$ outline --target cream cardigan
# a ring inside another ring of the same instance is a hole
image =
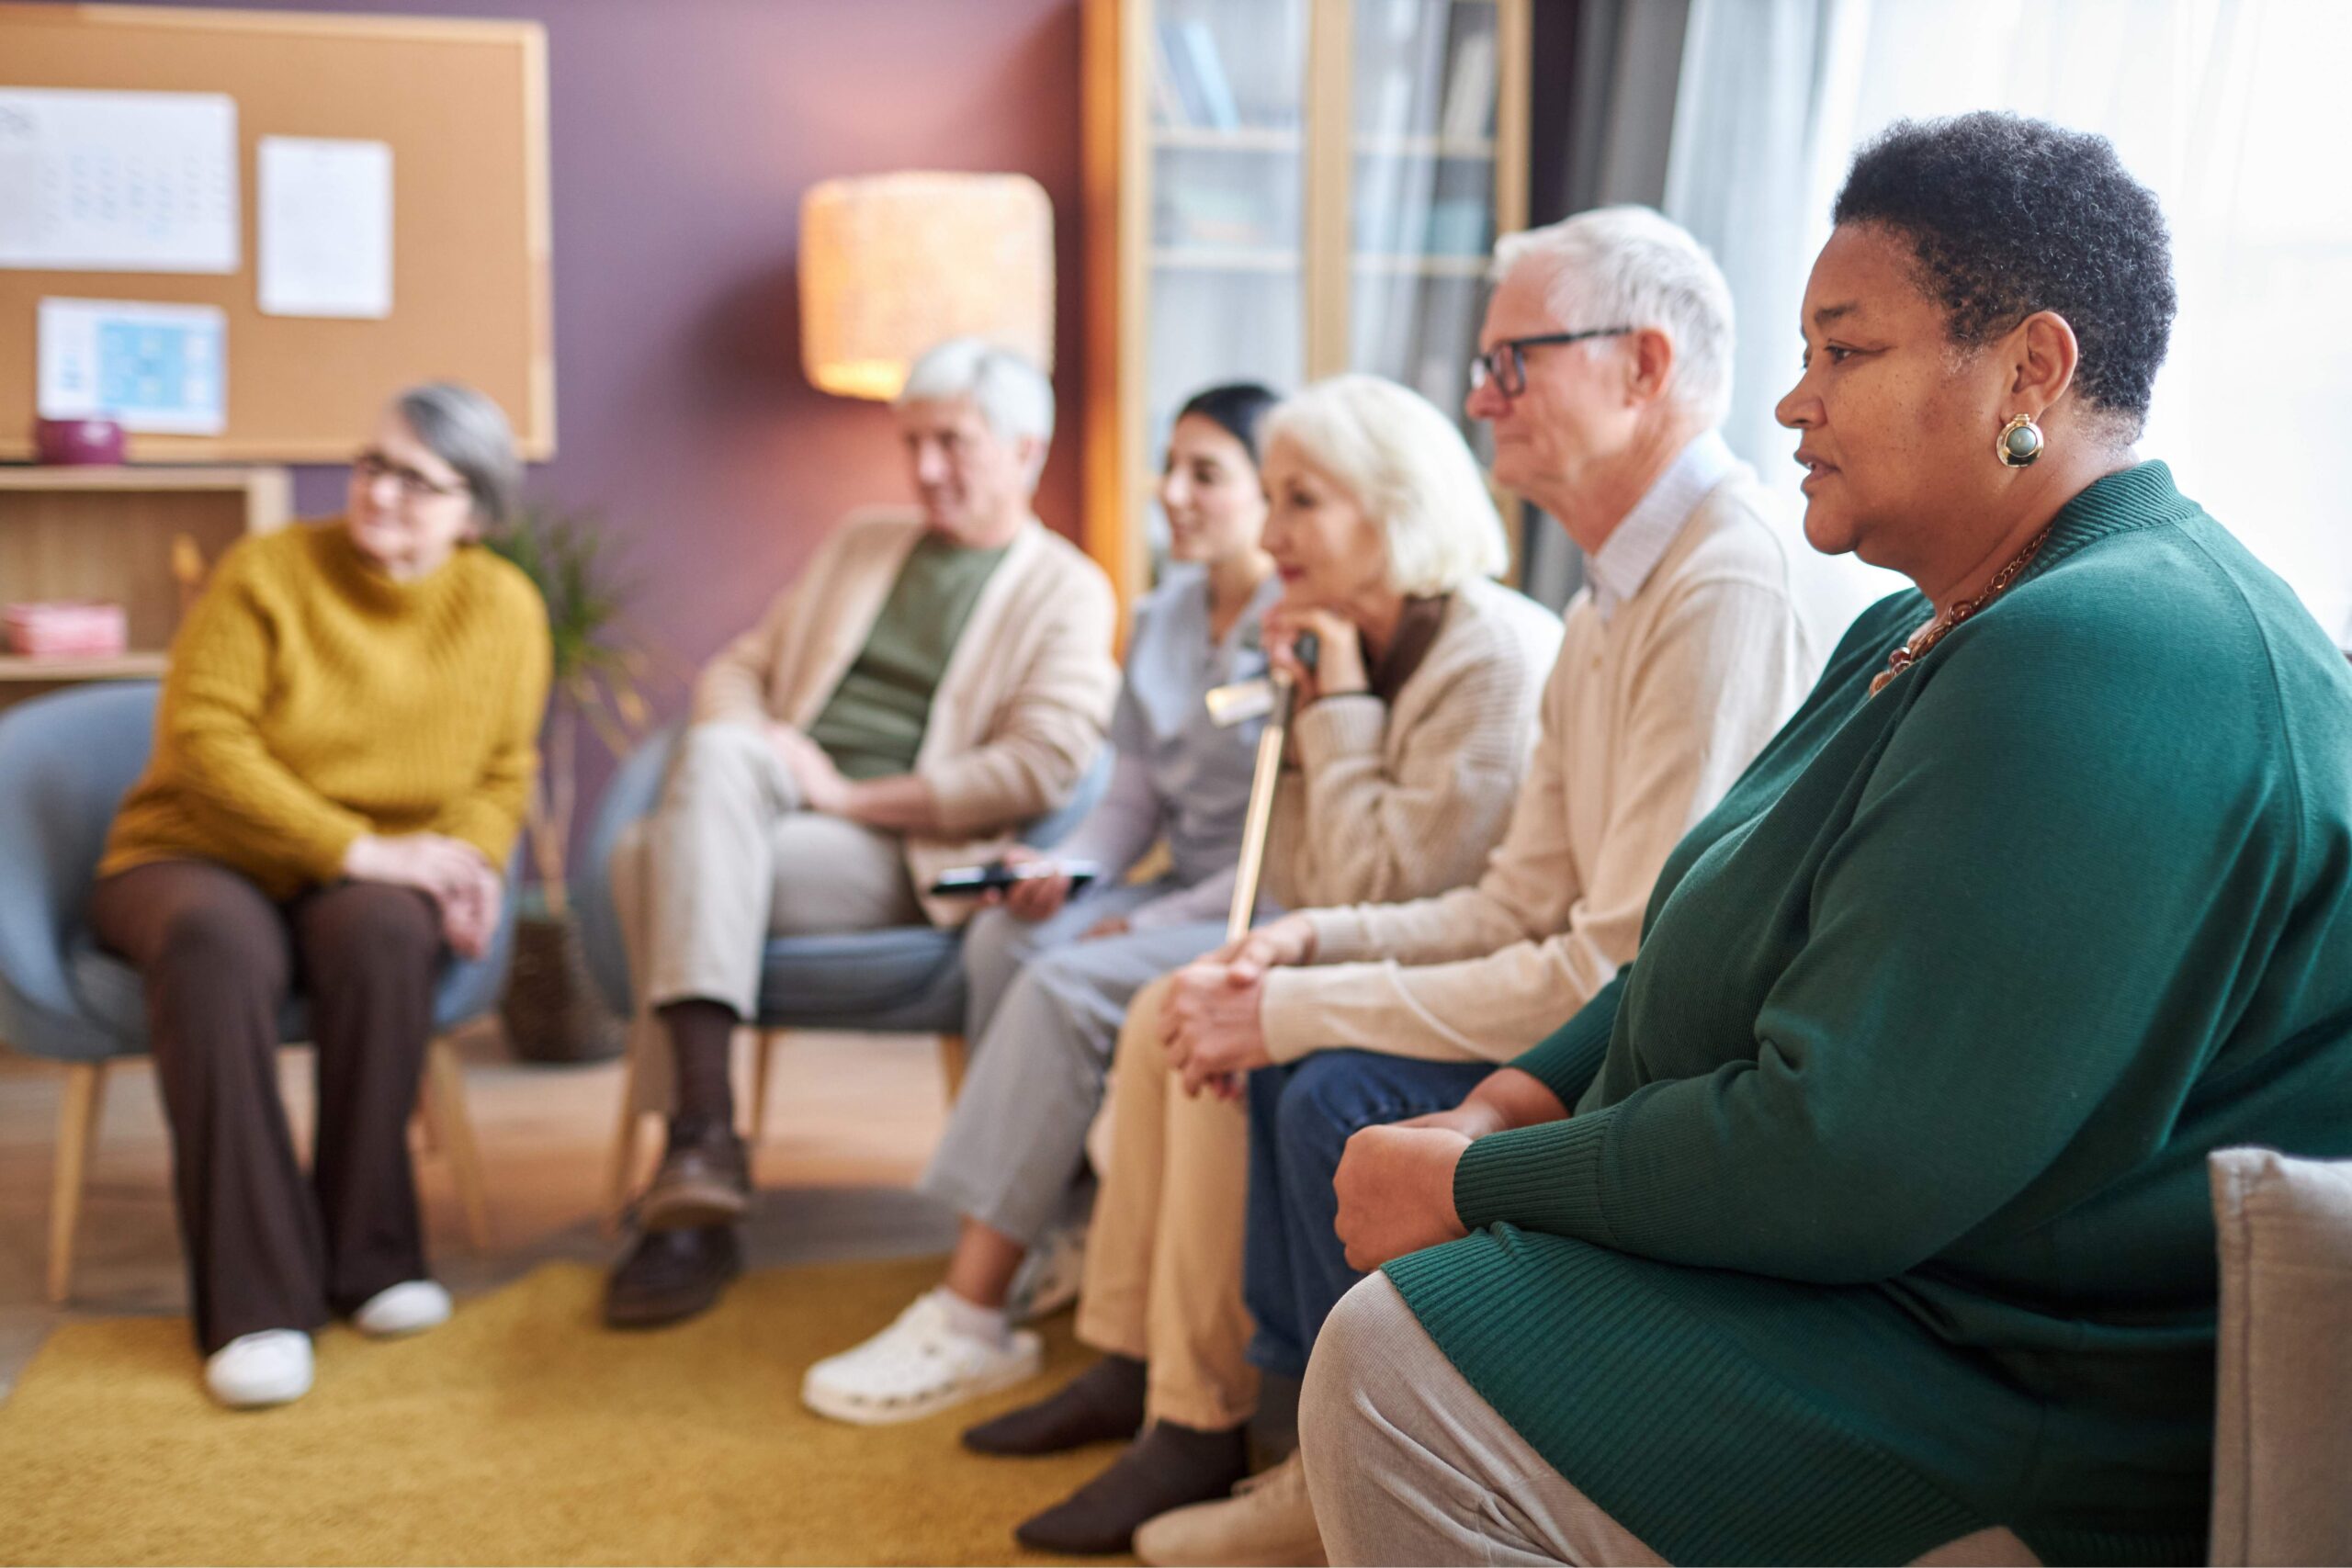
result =
[[[944,868],[993,859],[1023,824],[1067,801],[1102,742],[1120,678],[1112,653],[1115,604],[1107,578],[1090,558],[1033,518],[1023,524],[979,595],[936,688],[914,771],[933,791],[942,829],[938,837],[906,836],[907,868],[920,896]],[[859,652],[924,524],[916,514],[879,511],[855,513],[832,532],[758,625],[724,649],[702,671],[692,695],[694,723],[812,723]],[[923,908],[936,925],[956,925],[972,910],[970,900],[924,898]]]
[[[1329,697],[1302,710],[1291,729],[1295,766],[1284,773],[1270,828],[1264,894],[1287,908],[1345,901],[1420,898],[1462,885],[1473,876],[1501,833],[1535,741],[1537,705],[1544,675],[1559,647],[1561,624],[1549,611],[1509,588],[1476,579],[1451,593],[1440,630],[1390,705],[1368,693]]]

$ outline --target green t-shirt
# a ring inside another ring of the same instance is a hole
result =
[[[983,587],[1006,553],[1003,547],[984,549],[963,547],[928,533],[910,551],[860,652],[808,731],[846,777],[862,781],[913,772],[935,689]]]

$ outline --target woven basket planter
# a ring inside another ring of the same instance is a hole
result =
[[[516,919],[510,971],[501,1007],[502,1021],[513,1051],[521,1060],[550,1064],[576,1064],[608,1060],[619,1055],[625,1039],[621,1021],[609,1011],[586,968],[577,927],[571,919],[525,912]]]

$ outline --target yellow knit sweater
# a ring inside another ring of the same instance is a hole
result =
[[[528,580],[510,564],[472,545],[424,579],[400,584],[371,569],[352,547],[339,519],[249,537],[226,555],[175,638],[158,714],[154,757],[119,812],[99,872],[103,875],[157,860],[201,858],[235,867],[277,898],[338,877],[348,845],[362,833],[439,832],[475,845],[498,867],[507,864],[537,763],[536,740],[548,688],[550,648],[543,604]]]

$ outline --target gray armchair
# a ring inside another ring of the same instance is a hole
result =
[[[81,688],[28,701],[0,715],[0,1044],[66,1065],[51,1204],[48,1292],[52,1303],[68,1299],[80,1202],[109,1063],[148,1050],[141,982],[134,968],[96,948],[83,918],[104,843],[119,803],[145,767],[152,748],[157,686],[141,682]],[[471,1244],[488,1246],[487,1208],[456,1055],[438,1038],[429,1055],[423,1108],[428,1134],[450,1156]],[[435,994],[435,1026],[440,1035],[492,1010],[503,982],[512,919],[503,921],[490,952],[479,961],[451,961]],[[299,997],[290,1000],[279,1026],[289,1043],[307,1039],[306,1007]]]
[[[788,1029],[936,1034],[950,1097],[960,1087],[966,1047],[962,1033],[966,995],[959,932],[924,925],[859,933],[771,939],[763,953],[750,1112],[750,1138],[755,1148],[764,1134],[769,1074],[775,1050]],[[600,800],[571,893],[588,968],[617,1016],[632,1018],[634,1006],[627,951],[612,886],[611,863],[623,833],[657,804],[681,728],[675,725],[656,734],[624,761]],[[633,1030],[617,1134],[609,1175],[609,1217],[619,1213],[637,1166],[640,1120],[635,1078],[638,1042]],[[1031,825],[1023,839],[1042,849],[1059,841],[1083,819],[1107,786],[1112,758],[1108,746],[1101,749],[1070,801]]]

